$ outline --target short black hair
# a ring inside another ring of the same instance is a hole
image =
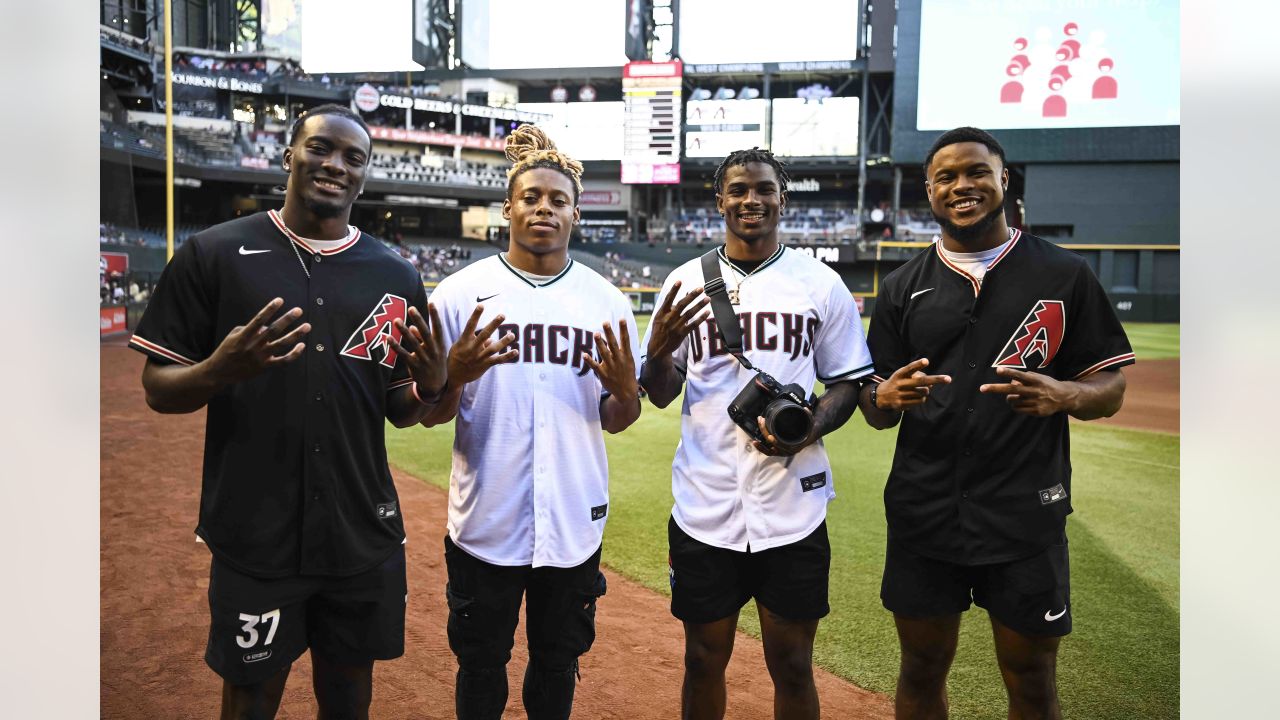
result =
[[[927,178],[932,159],[939,150],[949,145],[966,142],[975,142],[983,144],[993,153],[999,156],[1003,168],[1007,166],[1005,150],[996,138],[986,131],[970,126],[963,126],[946,132],[937,139],[926,156],[924,163],[924,170]]]
[[[720,194],[722,190],[722,183],[727,169],[736,166],[743,166],[755,162],[770,165],[774,170],[780,185],[779,191],[785,195],[789,186],[790,178],[784,167],[784,163],[777,159],[769,150],[754,147],[750,149],[734,151],[727,156],[716,169],[713,178],[713,186],[716,194]]]
[[[366,122],[356,113],[346,106],[332,103],[328,103],[314,107],[303,112],[296,118],[291,127],[288,142],[289,146],[293,145],[298,138],[303,124],[308,118],[320,115],[334,115],[350,119],[359,125],[368,135],[372,147],[372,134]]]

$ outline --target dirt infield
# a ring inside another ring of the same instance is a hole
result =
[[[198,506],[204,415],[161,416],[146,408],[139,382],[143,356],[122,346],[123,338],[104,343],[101,352],[101,604],[100,623],[101,717],[111,719],[217,717],[221,682],[202,661],[207,628],[208,551],[192,535]],[[667,599],[606,570],[610,590],[600,603],[598,640],[584,659],[574,715],[579,718],[670,718],[678,715],[682,645],[680,627],[667,611]],[[443,538],[446,510],[446,494],[402,472],[395,473],[406,521],[410,595],[405,657],[376,666],[373,718],[452,718],[454,661],[445,636]],[[772,718],[772,693],[759,641],[739,633],[729,672],[729,718]],[[819,669],[817,679],[824,717],[853,719],[892,718],[891,699],[861,689]],[[315,718],[308,657],[296,663],[285,694],[279,718]],[[512,686],[507,717],[520,718],[519,685],[527,657],[519,639],[509,671]]]
[[[1095,421],[1100,423],[1144,430],[1151,430],[1179,434],[1180,382],[1180,362],[1178,358],[1145,361],[1141,360],[1123,369],[1127,384],[1123,408],[1113,417]]]

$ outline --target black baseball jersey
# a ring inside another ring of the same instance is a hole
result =
[[[162,275],[130,345],[158,362],[191,365],[208,358],[233,327],[245,324],[275,296],[285,299],[280,313],[297,306],[311,325],[301,357],[221,390],[208,404],[201,501],[196,532],[219,558],[246,574],[267,578],[295,575],[347,576],[379,565],[405,540],[398,499],[386,459],[384,432],[388,391],[411,384],[406,365],[385,341],[398,335],[391,321],[404,318],[411,303],[425,313],[426,297],[418,271],[379,241],[352,228],[346,242],[320,248],[290,233],[274,211],[229,221],[196,234],[180,247]]]
[[[873,314],[868,341],[880,379],[918,358],[929,358],[928,374],[950,374],[952,383],[932,386],[928,402],[903,414],[893,464],[884,494],[890,537],[923,555],[961,564],[996,563],[1028,556],[1061,539],[1066,517],[1071,511],[1071,471],[1067,414],[1038,418],[1014,412],[1002,395],[979,393],[980,384],[1009,382],[995,373],[1003,366],[1070,380],[1133,363],[1135,358],[1123,329],[1097,279],[1081,257],[1036,237],[1011,230],[1011,243],[992,261],[981,284],[943,256],[938,242],[884,278]]]

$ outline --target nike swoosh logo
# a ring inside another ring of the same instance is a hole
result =
[[[1044,620],[1051,622],[1056,620],[1063,616],[1066,612],[1068,610],[1064,607],[1062,611],[1054,615],[1051,610],[1046,612],[1044,616]]]
[[[914,299],[916,297],[920,295],[931,291],[936,288],[930,288],[918,291],[914,293],[910,296],[910,299]]]
[[[476,302],[478,303],[483,302],[501,293],[495,293],[495,294],[482,298],[477,295]]]
[[[248,255],[268,252],[272,251],[270,249],[248,250],[242,245],[239,249],[239,254],[244,255]]]

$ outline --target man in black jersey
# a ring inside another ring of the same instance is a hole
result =
[[[899,718],[946,718],[946,679],[956,648],[961,613],[973,603],[989,611],[998,663],[1009,694],[1009,718],[1060,718],[1055,679],[1058,641],[1072,629],[1065,520],[1072,507],[1068,416],[1086,420],[1114,415],[1122,404],[1125,382],[1119,368],[1135,361],[1125,333],[1096,278],[1080,256],[1006,225],[1003,206],[1008,179],[1004,151],[994,136],[967,126],[941,135],[926,158],[926,187],[932,210],[942,229],[942,239],[884,278],[873,314],[868,340],[878,374],[863,391],[865,416],[874,427],[889,427],[901,420],[894,460],[885,491],[888,539],[881,600],[894,614],[902,652],[895,708]]]
[[[224,679],[222,718],[269,718],[275,716],[292,662],[310,647],[320,717],[368,717],[374,661],[402,656],[406,594],[403,520],[386,458],[383,434],[386,419],[403,428],[420,422],[445,386],[446,368],[437,315],[431,310],[432,327],[424,321],[425,293],[417,270],[375,239],[348,225],[352,204],[362,189],[372,143],[364,122],[341,105],[315,107],[295,123],[282,165],[289,174],[284,207],[214,226],[187,239],[166,268],[130,345],[149,356],[142,378],[149,406],[162,413],[187,413],[208,406],[202,490],[197,534],[212,550],[209,597],[212,620],[205,661]]]

